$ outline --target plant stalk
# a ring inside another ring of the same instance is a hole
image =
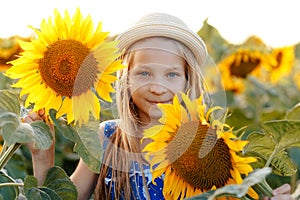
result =
[[[264,195],[264,196],[271,197],[273,196],[272,192],[273,190],[269,185],[266,180],[265,178],[264,180],[259,183],[255,184],[257,185],[252,186],[254,190],[255,189],[258,192]]]
[[[5,152],[4,153],[2,152],[3,153],[0,158],[0,170],[4,169],[3,168],[13,155],[18,148],[23,144],[20,143],[16,143],[14,144],[9,146]]]
[[[0,189],[2,187],[15,186],[19,186],[23,187],[25,185],[22,183],[0,183]]]

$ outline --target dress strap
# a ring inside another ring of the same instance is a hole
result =
[[[115,121],[107,121],[109,122],[105,122],[104,129],[104,134],[103,149],[104,153],[105,151],[105,150],[109,141],[110,137],[114,134],[112,133],[115,133],[117,126]]]

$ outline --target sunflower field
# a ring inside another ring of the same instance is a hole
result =
[[[120,62],[114,60],[119,56],[115,44],[106,32],[102,32],[100,23],[94,31],[90,17],[84,18],[78,9],[72,18],[67,12],[63,17],[55,10],[54,22],[43,20],[40,28],[31,27],[36,35],[25,39],[17,34],[9,38],[0,38],[0,199],[14,199],[19,198],[32,199],[38,196],[42,199],[77,199],[77,190],[69,178],[81,157],[93,172],[98,172],[102,156],[102,150],[97,134],[99,122],[113,118],[115,112],[113,104],[114,99],[112,83],[116,80],[115,72],[123,67]],[[228,178],[233,185],[216,190],[214,182],[203,188],[207,193],[197,192],[191,187],[182,188],[192,192],[192,199],[213,199],[213,195],[239,197],[247,195],[248,188],[252,187],[260,195],[265,194],[261,186],[275,188],[285,183],[291,184],[294,199],[300,199],[300,177],[300,44],[275,48],[264,43],[259,37],[254,35],[240,44],[232,44],[222,37],[216,28],[204,21],[203,26],[198,33],[206,43],[210,57],[203,70],[207,88],[210,93],[212,104],[223,108],[226,112],[226,123],[230,129],[231,139],[221,133],[223,144],[230,143],[232,138],[236,139],[233,143],[238,146],[237,150],[250,158],[239,166],[242,157],[237,152],[233,153],[234,166],[238,173],[245,170],[247,175],[252,169],[271,170],[263,173],[250,175],[253,179],[246,184],[248,177],[228,173]],[[43,185],[39,186],[33,174],[31,155],[27,143],[33,143],[38,149],[47,149],[51,146],[53,137],[47,123],[53,124],[55,131],[55,166],[48,173]],[[23,117],[32,110],[37,111],[44,108],[48,115],[47,119],[29,124],[23,122]],[[236,192],[239,185],[246,188],[246,193]],[[196,104],[185,98],[186,105]],[[196,114],[191,105],[187,112]],[[166,167],[171,178],[175,178],[170,169]],[[77,34],[83,27],[86,31],[82,34]],[[247,144],[238,140],[248,140]],[[77,68],[82,65],[91,67]],[[205,117],[199,117],[206,123]],[[149,153],[153,150],[149,145]],[[240,181],[233,180],[236,176]],[[177,109],[175,104],[172,109]]]

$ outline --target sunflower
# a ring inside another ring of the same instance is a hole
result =
[[[106,41],[109,32],[102,32],[102,25],[100,22],[94,32],[93,23],[90,16],[83,18],[79,8],[78,7],[72,19],[66,9],[64,19],[57,10],[54,11],[54,21],[49,17],[48,22],[44,19],[41,23],[40,29],[31,27],[37,35],[37,39],[26,42],[19,42],[24,52],[22,52],[20,58],[10,62],[13,66],[5,74],[12,79],[20,79],[12,87],[22,88],[20,93],[21,97],[27,94],[25,105],[26,107],[34,103],[34,110],[38,110],[44,108],[47,112],[52,108],[58,111],[57,118],[66,114],[68,123],[74,121],[80,125],[88,121],[90,112],[97,119],[99,119],[100,111],[100,102],[99,97],[106,101],[112,101],[110,93],[114,92],[112,84],[116,79],[114,73],[123,66],[120,61],[115,61],[119,54],[116,46],[118,41]]]
[[[269,72],[270,70],[269,79],[271,83],[275,83],[279,81],[282,77],[289,75],[290,71],[291,72],[294,62],[295,58],[294,51],[294,47],[292,46],[287,46],[289,47],[276,48],[272,50],[272,54],[276,60],[276,61],[274,64],[270,65]]]
[[[221,73],[224,86],[225,90],[232,91],[236,93],[240,93],[244,91],[244,81],[246,77],[250,75],[260,79],[263,77],[265,67],[269,66],[273,63],[275,63],[275,59],[268,53],[260,49],[243,47],[239,47],[236,51],[223,59],[218,65]]]
[[[182,97],[185,107],[181,105],[177,96],[174,97],[173,104],[157,104],[163,113],[163,115],[160,120],[160,124],[152,127],[144,131],[144,139],[149,139],[152,141],[146,145],[143,150],[146,154],[145,157],[150,164],[151,171],[153,176],[153,181],[158,177],[164,174],[164,186],[163,193],[166,199],[181,199],[190,197],[229,184],[238,184],[242,183],[242,175],[246,176],[254,169],[248,164],[257,160],[253,157],[242,157],[240,154],[247,142],[240,140],[232,133],[232,129],[227,124],[223,124],[218,120],[214,120],[211,124],[208,119],[210,115],[217,107],[210,108],[204,115],[206,109],[202,102],[202,97],[192,101],[183,93]],[[249,194],[255,198],[259,197],[251,187]]]
[[[24,38],[17,36],[13,36],[9,38],[0,38],[0,72],[3,72],[12,66],[6,62],[8,62],[17,59],[17,56],[22,50],[19,44],[19,40],[27,41],[31,40],[28,38]]]

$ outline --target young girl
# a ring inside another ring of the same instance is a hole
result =
[[[89,170],[86,164],[81,159],[71,178],[77,188],[80,199],[89,199],[94,192],[95,199],[163,199],[163,177],[157,178],[153,184],[149,166],[143,155],[142,150],[149,140],[141,142],[142,135],[144,130],[158,123],[158,119],[163,115],[157,107],[157,103],[171,103],[175,94],[188,91],[189,97],[194,99],[204,94],[203,79],[201,71],[207,56],[206,46],[200,37],[192,31],[179,19],[171,15],[160,13],[154,13],[145,16],[131,28],[117,37],[122,54],[121,58],[127,67],[119,72],[119,77],[116,87],[116,101],[118,112],[118,119],[102,122],[99,129],[99,136],[103,146],[104,152],[99,174],[95,174]],[[54,147],[47,151],[32,150],[34,173],[40,184],[44,181],[47,170],[54,165]],[[290,185],[284,185],[274,191],[279,195],[273,198],[290,199]],[[31,113],[25,120],[29,122],[43,118],[45,114],[41,111],[37,113]],[[204,101],[209,104],[209,98],[204,95]]]

